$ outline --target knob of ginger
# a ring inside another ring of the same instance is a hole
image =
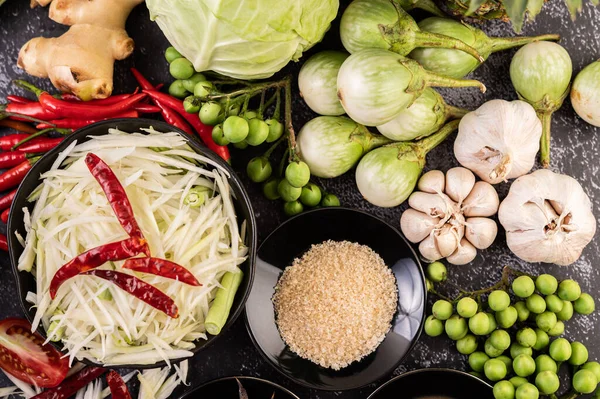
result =
[[[26,43],[19,52],[18,65],[33,76],[50,78],[54,86],[62,92],[70,92],[85,100],[106,98],[111,95],[113,88],[113,75],[114,61],[126,58],[133,52],[134,43],[125,30],[125,22],[131,10],[144,0],[51,0],[50,10],[49,14],[51,19],[59,23],[72,26],[65,34],[56,38],[35,38]],[[44,6],[50,3],[48,0],[33,0],[32,5]]]

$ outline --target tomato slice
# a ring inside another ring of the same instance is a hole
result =
[[[18,318],[8,318],[0,321],[0,368],[15,377],[27,383],[36,385],[43,388],[54,387],[61,383],[65,378],[69,368],[68,358],[61,358],[62,354],[49,344],[43,345],[44,340],[39,334],[30,332],[32,327],[28,321]]]

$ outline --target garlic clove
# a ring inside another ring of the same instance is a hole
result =
[[[495,189],[491,184],[481,181],[477,181],[467,198],[462,203],[463,214],[468,217],[488,217],[494,215],[498,211],[499,205],[499,198]]]
[[[434,261],[444,258],[439,252],[437,248],[432,234],[431,234],[423,240],[419,245],[419,250],[422,256],[428,260]]]
[[[456,167],[448,170],[446,174],[445,194],[449,196],[453,200],[459,204],[467,197],[474,187],[475,181],[475,177],[473,173],[467,169],[462,167]]]
[[[419,191],[415,191],[410,196],[408,200],[409,206],[412,208],[422,212],[432,217],[445,217],[451,213],[456,205],[456,204],[445,195],[432,194]]]
[[[457,233],[448,225],[444,225],[442,229],[439,230],[434,233],[434,241],[437,249],[441,256],[445,258],[453,253],[457,248],[459,244],[460,239]]]
[[[459,246],[454,253],[447,257],[446,260],[450,263],[456,265],[463,265],[468,263],[474,260],[477,254],[477,250],[465,237],[461,241]]]
[[[445,182],[445,177],[443,172],[439,170],[432,170],[425,173],[419,180],[417,186],[418,190],[428,193],[435,194],[444,192]]]
[[[411,208],[404,211],[400,219],[400,224],[402,232],[409,241],[413,243],[417,243],[421,241],[429,235],[440,221],[439,218],[429,216],[424,213]]]
[[[476,249],[485,249],[492,245],[497,235],[498,229],[496,222],[492,219],[481,217],[474,217],[466,219],[465,237]]]

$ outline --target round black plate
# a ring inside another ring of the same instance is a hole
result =
[[[370,395],[368,399],[464,399],[468,398],[485,399],[493,399],[492,387],[485,382],[478,378],[465,372],[449,369],[437,369],[434,368],[417,370],[403,374],[392,379],[380,387]]]
[[[179,399],[205,398],[208,399],[216,398],[229,399],[239,399],[238,385],[236,379],[240,382],[246,391],[249,399],[301,399],[288,390],[270,381],[254,377],[240,376],[231,376],[210,381],[183,394]]]
[[[151,126],[159,132],[178,132],[196,152],[209,158],[227,170],[230,175],[228,181],[236,198],[234,205],[239,218],[238,222],[247,221],[247,230],[246,243],[249,248],[248,258],[240,267],[244,273],[244,278],[237,293],[228,319],[220,334],[216,336],[209,335],[207,340],[198,340],[195,347],[190,351],[195,353],[208,346],[222,335],[232,325],[242,312],[253,281],[255,265],[256,241],[256,223],[254,213],[248,196],[241,182],[231,167],[224,161],[202,144],[184,132],[163,122],[147,119],[112,119],[87,126],[68,136],[56,148],[49,152],[36,162],[19,187],[10,210],[8,225],[8,243],[10,259],[17,285],[19,297],[25,315],[31,323],[36,311],[26,299],[27,292],[36,292],[35,279],[31,273],[18,271],[17,266],[19,257],[23,250],[15,235],[16,231],[25,237],[23,208],[33,209],[34,203],[27,202],[27,198],[40,183],[39,176],[49,169],[60,153],[75,140],[81,143],[89,140],[88,136],[108,134],[108,128],[117,128],[125,132],[140,132],[140,128],[147,128]],[[125,365],[119,367],[128,368],[150,368],[163,367],[167,364],[162,361],[148,365]],[[38,331],[45,339],[45,332],[40,324]],[[85,363],[98,365],[86,359]],[[170,361],[175,363],[184,359]],[[63,349],[57,344],[57,349]]]
[[[345,390],[365,386],[391,373],[411,349],[420,334],[425,315],[426,290],[424,276],[417,257],[408,243],[396,229],[372,215],[360,211],[343,208],[322,208],[307,212],[290,219],[277,228],[261,245],[258,252],[255,281],[246,305],[247,326],[254,343],[271,365],[297,383],[313,388],[327,390]],[[275,323],[273,306],[271,300],[278,279],[283,269],[291,264],[294,259],[301,255],[313,245],[329,239],[339,241],[345,240],[369,246],[380,255],[393,270],[397,280],[399,296],[398,311],[392,323],[392,329],[374,353],[342,370],[336,371],[319,366],[294,354],[289,349],[281,338]]]

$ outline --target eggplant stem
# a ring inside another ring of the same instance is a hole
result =
[[[522,46],[529,43],[536,41],[556,41],[560,40],[560,35],[556,34],[547,34],[538,36],[530,37],[520,37],[498,38],[491,38],[491,52],[496,52],[516,47]]]
[[[550,164],[550,153],[551,133],[551,129],[552,111],[538,111],[538,116],[542,123],[542,134],[540,142],[540,162],[543,168],[548,168]]]
[[[446,104],[445,111],[446,116],[446,120],[459,119],[460,119],[466,115],[468,113],[472,111],[470,110]]]
[[[456,120],[449,122],[441,128],[438,132],[431,135],[417,142],[417,146],[426,154],[442,142],[451,134],[458,129],[459,120]]]
[[[449,36],[428,32],[424,32],[419,30],[414,32],[414,39],[415,47],[437,47],[461,50],[462,51],[467,53],[475,58],[481,63],[485,61],[485,60],[476,49],[470,46],[458,39]]]
[[[482,93],[486,93],[486,86],[481,82],[476,80],[466,79],[457,79],[436,74],[423,70],[425,74],[425,78],[427,86],[442,87],[478,87]]]

